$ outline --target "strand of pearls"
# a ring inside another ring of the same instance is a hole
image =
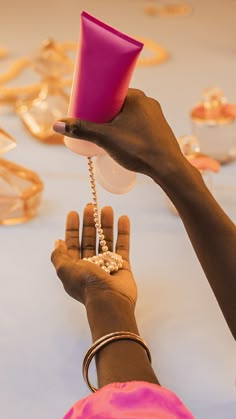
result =
[[[90,180],[90,184],[92,192],[93,208],[94,221],[96,229],[98,234],[99,242],[102,252],[97,255],[93,256],[89,258],[84,258],[84,260],[88,261],[95,264],[100,267],[106,272],[110,274],[110,273],[115,272],[122,268],[123,261],[121,256],[113,252],[109,251],[107,245],[102,227],[98,209],[98,204],[96,186],[95,182],[94,169],[92,158],[88,156],[88,167]]]

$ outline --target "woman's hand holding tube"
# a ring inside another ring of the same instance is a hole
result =
[[[116,161],[122,166],[129,170],[142,173],[154,178],[155,181],[161,185],[165,184],[165,179],[183,169],[184,164],[189,165],[185,160],[182,154],[174,135],[163,114],[159,103],[155,100],[146,96],[142,91],[134,89],[129,89],[125,102],[121,111],[111,122],[98,124],[89,122],[83,120],[70,118],[57,121],[54,125],[54,130],[69,137],[83,139],[90,141],[101,147]]]

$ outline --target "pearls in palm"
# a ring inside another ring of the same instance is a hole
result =
[[[115,272],[122,268],[123,262],[122,257],[119,255],[113,252],[109,251],[104,251],[104,252],[92,257],[82,259],[91,262],[100,267],[106,272],[110,274],[110,273]]]
[[[83,260],[91,262],[100,267],[106,272],[110,274],[110,273],[115,272],[122,268],[123,264],[123,260],[121,256],[113,252],[109,251],[106,242],[105,238],[101,224],[98,210],[97,195],[94,174],[94,168],[92,159],[88,156],[88,166],[89,170],[90,184],[92,191],[93,207],[94,205],[93,211],[94,221],[95,225],[98,235],[100,247],[103,252],[88,258],[83,258]]]

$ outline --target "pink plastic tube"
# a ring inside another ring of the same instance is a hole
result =
[[[143,47],[143,44],[118,31],[102,22],[85,12],[81,13],[81,27],[79,47],[77,55],[73,82],[69,107],[68,116],[99,123],[107,122],[114,118],[120,110],[126,97],[129,84],[139,55]],[[81,155],[90,156],[104,154],[104,150],[97,146],[89,142],[66,137],[64,139],[66,146],[76,153]]]

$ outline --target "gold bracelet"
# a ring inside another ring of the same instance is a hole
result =
[[[146,351],[148,358],[151,364],[151,355],[148,347],[145,341],[141,337],[136,334],[130,332],[125,331],[115,332],[106,335],[96,340],[93,344],[88,350],[84,358],[83,365],[83,376],[85,381],[90,389],[95,393],[98,389],[93,386],[90,382],[88,373],[90,364],[93,358],[103,347],[112,342],[120,340],[131,340],[141,345]]]

